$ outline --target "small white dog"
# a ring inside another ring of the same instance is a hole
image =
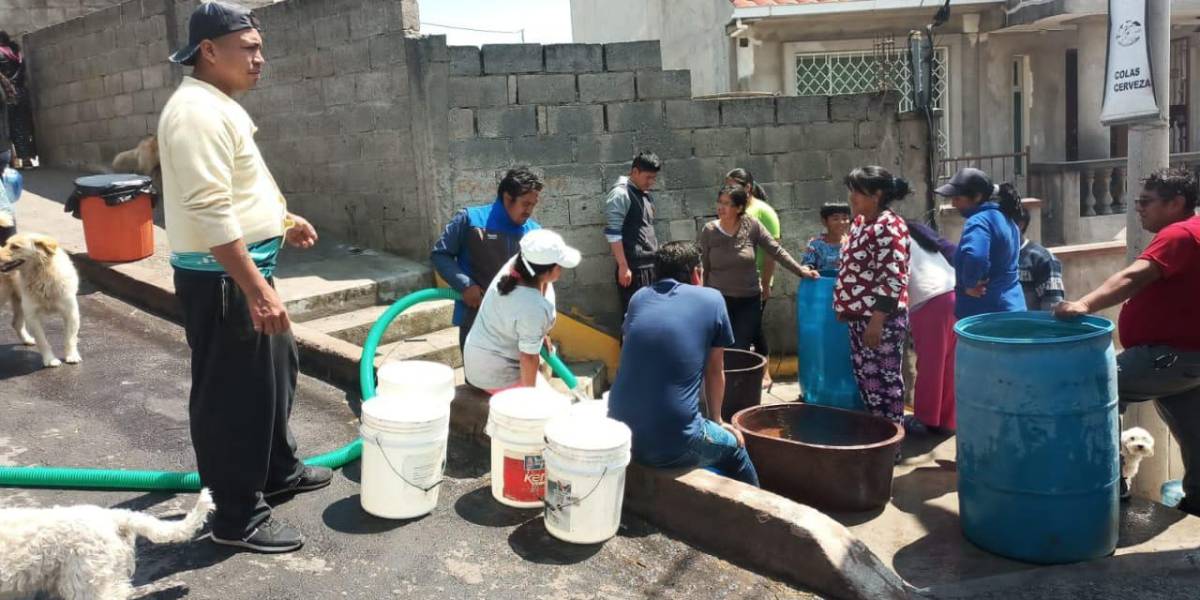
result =
[[[1129,484],[1138,472],[1142,458],[1154,456],[1154,440],[1150,433],[1141,427],[1133,427],[1122,432],[1120,438],[1120,454],[1122,458],[1121,475]]]
[[[214,507],[210,493],[206,489],[201,491],[195,505],[182,520],[165,521],[141,512],[85,505],[68,507],[0,509],[0,593],[29,593],[51,590],[67,600],[121,600],[131,597],[135,590],[130,582],[135,566],[135,542],[138,535],[157,543],[179,543],[189,541],[201,528]]]
[[[31,340],[25,329],[32,333],[32,342],[36,343],[45,367],[56,367],[63,364],[55,355],[43,327],[43,318],[57,314],[63,318],[65,326],[65,361],[72,364],[81,362],[78,346],[80,319],[76,296],[79,285],[78,275],[69,257],[54,239],[44,235],[19,233],[11,237],[5,245],[0,247],[0,300],[19,297],[20,302],[13,302],[14,317],[13,324],[24,343],[29,344]]]

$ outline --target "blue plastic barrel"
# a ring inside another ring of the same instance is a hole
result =
[[[1069,322],[1058,321],[1045,311],[982,314],[961,321],[954,327],[958,338],[956,365],[958,491],[962,530],[968,539],[988,552],[1031,563],[1056,564],[1088,560],[1110,555],[1117,545],[1119,500],[1117,378],[1111,321],[1093,315]]]
[[[823,272],[820,279],[801,278],[796,295],[799,377],[806,403],[854,410],[865,410],[852,370],[848,326],[837,321],[833,306],[835,272]]]

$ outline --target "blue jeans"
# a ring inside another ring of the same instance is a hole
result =
[[[684,455],[670,464],[656,465],[665,468],[684,468],[688,467],[713,468],[722,475],[758,487],[760,486],[756,471],[745,449],[739,446],[734,435],[711,420],[704,419],[700,434],[690,441]]]

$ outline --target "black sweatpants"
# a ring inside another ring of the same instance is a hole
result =
[[[246,298],[234,281],[224,274],[175,269],[176,293],[183,307],[186,336],[192,352],[192,384],[189,405],[191,435],[202,485],[211,488],[217,508],[211,531],[222,539],[242,538],[268,518],[271,510],[262,497],[263,490],[286,488],[300,477],[304,466],[296,457],[296,444],[288,426],[298,374],[298,351],[291,332],[268,336],[254,331]]]
[[[644,287],[651,286],[656,280],[655,264],[648,264],[646,265],[631,265],[632,280],[630,286],[626,287],[622,287],[619,282],[619,273],[618,276],[617,286],[620,298],[622,323],[624,322],[624,317],[627,312],[630,301],[633,295],[639,290]]]
[[[759,304],[760,308],[759,325],[753,341],[754,351],[759,354],[769,358],[770,354],[769,344],[764,329],[766,300],[761,300]]]
[[[762,314],[761,297],[756,295],[742,298],[724,296],[724,298],[734,334],[734,343],[730,348],[749,350],[760,329]]]

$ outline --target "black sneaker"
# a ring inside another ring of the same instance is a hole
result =
[[[210,536],[214,543],[227,546],[242,548],[262,553],[285,553],[297,550],[303,546],[304,538],[297,528],[276,520],[268,519],[247,536],[240,539],[224,539],[214,533]]]
[[[301,475],[292,485],[280,489],[265,491],[262,497],[267,498],[316,490],[329,486],[333,476],[333,470],[323,467],[305,466]]]
[[[1182,500],[1178,504],[1176,508],[1181,511],[1194,516],[1200,516],[1200,502],[1195,501],[1194,499],[1187,496],[1184,496]]]

